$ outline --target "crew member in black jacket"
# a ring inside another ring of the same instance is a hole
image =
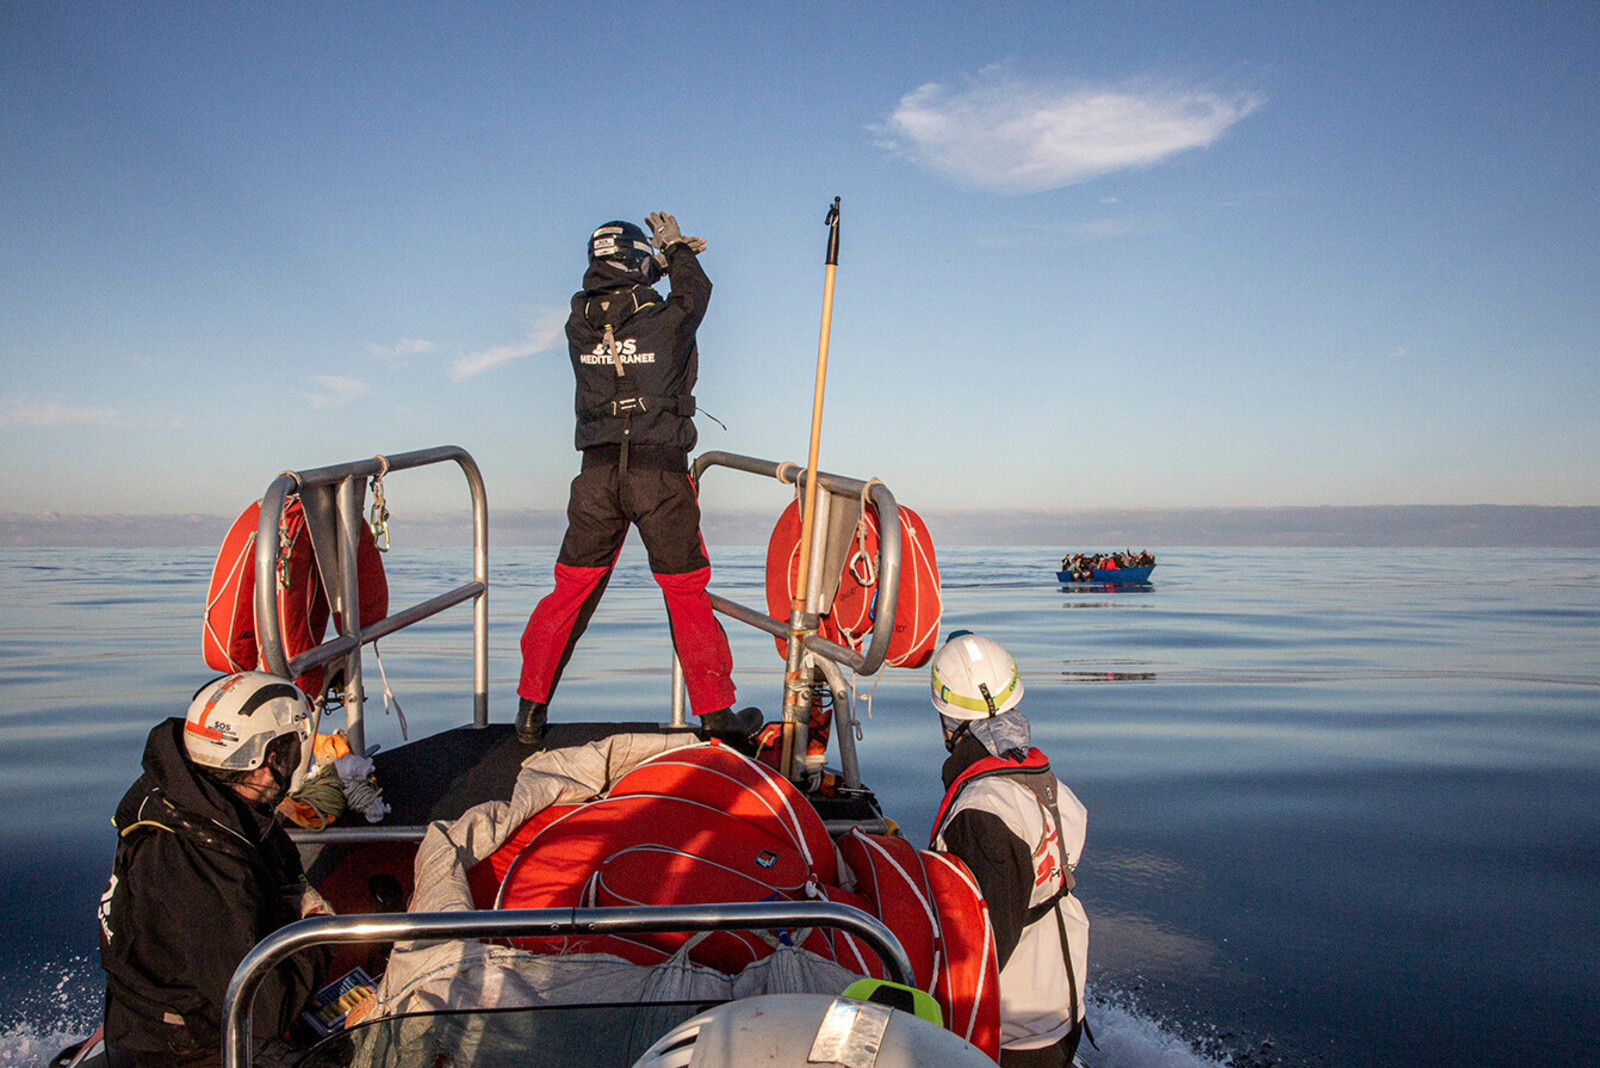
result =
[[[101,963],[107,975],[104,1033],[111,1067],[170,1068],[219,1062],[223,996],[237,964],[260,939],[302,916],[333,911],[306,883],[297,850],[275,818],[275,804],[305,775],[316,727],[310,704],[295,686],[272,675],[250,672],[223,677],[201,689],[184,718],[169,718],[150,731],[143,757],[143,773],[122,799],[113,821],[119,834],[110,884],[99,907]],[[300,952],[268,974],[252,1007],[256,1041],[281,1039],[323,980],[330,954],[324,949]]]
[[[706,310],[712,286],[697,259],[706,242],[682,235],[674,216],[657,212],[647,215],[651,236],[632,223],[615,220],[596,229],[589,241],[589,265],[565,327],[576,384],[576,446],[583,456],[581,471],[571,484],[567,528],[555,566],[555,588],[534,608],[523,634],[517,734],[524,743],[537,744],[545,734],[548,705],[574,648],[604,592],[630,525],[638,526],[653,576],[664,593],[675,651],[682,665],[690,705],[705,732],[742,741],[761,726],[759,713],[751,708],[735,714],[731,653],[706,591],[711,569],[701,534],[696,488],[688,475],[688,455],[696,442],[694,389],[698,371],[696,332]],[[665,271],[671,294],[665,299],[651,286]]]

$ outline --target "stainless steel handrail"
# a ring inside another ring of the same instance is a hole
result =
[[[886,486],[818,471],[818,487],[837,494],[859,498],[865,489],[878,510],[880,537],[877,565],[879,610],[874,621],[872,637],[864,654],[812,634],[804,638],[803,647],[819,656],[869,676],[881,669],[892,636],[900,577],[901,533],[897,501]],[[706,469],[719,466],[768,477],[786,483],[804,487],[807,472],[793,463],[783,463],[714,450],[698,456],[691,467],[691,477],[698,484]],[[779,637],[788,637],[788,621],[775,619],[763,612],[712,594],[712,605],[724,614]],[[822,554],[814,554],[815,566],[821,567]]]
[[[292,679],[314,667],[347,657],[345,696],[346,729],[353,750],[364,750],[359,647],[470,598],[474,603],[474,725],[481,727],[488,725],[488,580],[487,503],[482,475],[470,454],[458,446],[442,446],[278,475],[262,498],[255,545],[255,617],[264,670]],[[473,526],[473,581],[427,601],[393,612],[383,621],[363,631],[359,617],[359,598],[355,583],[357,543],[364,478],[450,461],[461,467],[471,495]],[[341,589],[329,591],[331,603],[350,606],[340,614],[341,634],[288,661],[276,607],[276,573],[279,525],[287,495],[298,492],[305,498],[324,487],[333,490],[337,522],[336,542]]]
[[[421,842],[428,829],[428,825],[380,825],[333,827],[316,830],[294,827],[285,828],[289,837],[298,846],[311,846],[331,844],[345,844],[350,845],[386,842]],[[822,819],[823,826],[830,837],[837,837],[855,828],[874,834],[888,834],[888,823],[883,819]]]
[[[274,966],[298,951],[315,945],[425,940],[687,931],[827,927],[843,930],[865,941],[882,960],[891,981],[911,985],[914,981],[910,959],[900,941],[882,921],[854,907],[834,902],[810,901],[607,908],[506,910],[438,913],[404,913],[314,917],[291,924],[262,939],[237,965],[222,1003],[222,1068],[248,1068],[251,1061],[251,1007],[260,985]]]

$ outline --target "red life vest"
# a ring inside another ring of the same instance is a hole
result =
[[[985,775],[1045,770],[1049,770],[1049,761],[1045,754],[1035,746],[1030,748],[1023,761],[1019,762],[1002,757],[986,756],[974,762],[958,774],[944,796],[933,824],[933,830],[930,836],[930,849],[936,840],[951,806],[964,786],[973,780]]]

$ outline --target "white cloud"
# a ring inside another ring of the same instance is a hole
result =
[[[117,413],[110,408],[66,405],[52,402],[26,403],[19,401],[9,401],[0,410],[0,426],[12,426],[32,428],[61,428],[91,426],[111,426],[120,422]]]
[[[459,357],[452,363],[450,375],[452,380],[459,381],[476,375],[508,361],[536,354],[553,348],[564,339],[564,325],[569,313],[565,309],[547,313],[534,326],[527,339],[519,343],[496,346],[484,351]]]
[[[381,359],[393,361],[409,356],[424,354],[434,351],[436,347],[433,342],[421,339],[402,339],[393,345],[385,346],[374,343],[367,345],[367,351],[371,356]]]
[[[313,381],[321,388],[321,392],[307,392],[304,396],[311,407],[318,410],[328,410],[338,408],[367,392],[370,387],[366,382],[345,376],[326,375],[313,377]]]
[[[1249,94],[1226,95],[1199,89],[1121,89],[1106,87],[1067,88],[1024,82],[995,67],[988,69],[963,91],[930,82],[906,94],[884,124],[874,128],[883,144],[916,163],[976,187],[1011,193],[1029,193],[1070,185],[1119,170],[1150,165],[1179,152],[1208,145],[1259,105],[1259,99]]]

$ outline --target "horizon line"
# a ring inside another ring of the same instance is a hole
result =
[[[930,524],[937,544],[969,546],[1080,546],[1534,548],[1600,548],[1600,505],[1299,505],[1103,507],[1060,509],[918,509]],[[0,513],[0,547],[132,547],[206,548],[219,546],[233,519],[208,513]],[[490,518],[491,543],[502,545],[558,545],[566,526],[564,509],[504,509]],[[390,521],[410,544],[424,546],[468,544],[471,518],[463,511],[407,511]],[[717,510],[704,512],[701,526],[709,544],[765,545],[776,518],[765,511]]]

